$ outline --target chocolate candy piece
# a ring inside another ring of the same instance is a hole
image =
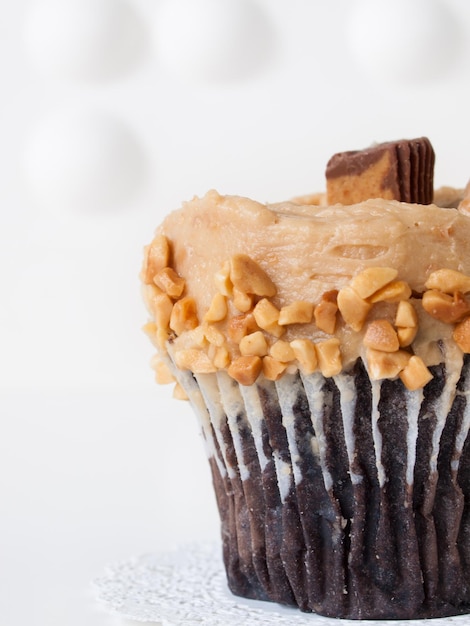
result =
[[[349,151],[335,154],[328,163],[326,168],[327,190],[327,203],[353,204],[372,198],[381,198],[411,203],[430,204],[433,198],[433,176],[435,156],[431,143],[426,137],[416,139],[382,143],[361,151]]]

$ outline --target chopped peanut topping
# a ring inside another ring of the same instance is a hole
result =
[[[156,380],[158,384],[167,384],[175,382],[175,378],[166,364],[158,357],[157,357],[152,360],[152,368],[154,369],[155,373]]]
[[[248,313],[232,317],[230,320],[227,327],[227,332],[229,339],[235,343],[239,344],[243,337],[252,332],[259,330],[259,328],[252,313]]]
[[[208,322],[217,322],[223,320],[227,316],[228,310],[226,298],[223,294],[217,293],[213,298],[210,306],[203,319]]]
[[[372,267],[364,270],[355,276],[350,283],[351,288],[364,300],[370,297],[376,292],[395,279],[398,275],[398,271],[392,268],[382,267]]]
[[[230,262],[230,277],[231,281],[236,288],[243,292],[254,295],[271,297],[275,295],[277,290],[274,284],[268,276],[256,262],[248,256],[243,254],[238,254],[233,256]]]
[[[395,352],[385,352],[369,348],[366,355],[369,373],[372,380],[391,379],[396,378],[399,374],[406,366],[411,356],[408,352],[402,350],[398,350]]]
[[[165,354],[167,350],[166,345],[170,337],[170,333],[165,329],[161,328],[158,328],[156,333],[155,340],[157,347],[161,349]]]
[[[242,312],[246,312],[250,311],[253,307],[254,299],[253,295],[244,292],[234,287],[233,292],[233,304],[238,310]]]
[[[233,285],[230,278],[230,262],[226,261],[220,270],[215,274],[214,279],[216,285],[220,293],[225,296],[230,297],[232,296],[233,289]]]
[[[178,368],[185,370],[189,370],[197,374],[200,373],[213,373],[217,370],[206,353],[200,349],[186,349],[184,350],[180,350],[175,353],[175,362]]]
[[[455,341],[460,348],[464,353],[470,353],[470,317],[468,317],[456,325],[453,333],[453,337]]]
[[[146,250],[141,276],[144,286],[144,298],[154,320],[143,328],[161,352],[165,352],[169,341],[175,341],[175,363],[178,368],[189,370],[196,374],[213,373],[223,368],[242,385],[252,385],[261,373],[269,380],[275,381],[286,372],[296,372],[298,367],[307,375],[319,369],[325,377],[335,376],[342,371],[342,356],[338,337],[315,343],[311,339],[301,338],[285,341],[279,338],[286,332],[291,339],[293,324],[313,324],[321,331],[332,335],[336,332],[338,310],[347,328],[346,335],[361,332],[371,309],[378,306],[362,337],[370,378],[375,380],[400,378],[409,390],[424,387],[432,376],[424,361],[410,350],[403,350],[415,343],[420,321],[415,306],[420,307],[418,298],[411,303],[412,292],[409,284],[397,278],[397,270],[385,267],[370,267],[359,273],[342,289],[325,292],[317,305],[303,300],[283,303],[279,311],[270,298],[277,294],[276,287],[264,270],[247,255],[237,254],[224,264],[214,277],[217,290],[199,326],[196,301],[188,296],[182,298],[186,283],[169,264],[170,246],[165,237],[158,235]],[[443,269],[430,273],[421,302],[424,312],[442,322],[454,325],[453,339],[463,352],[470,353],[470,296],[466,299],[465,294],[470,292],[470,277],[456,270]],[[157,380],[162,383],[173,381],[173,375],[158,357],[153,363]],[[184,333],[182,349],[178,349],[178,337]],[[175,394],[186,395],[176,387]],[[233,315],[234,308],[239,310],[241,315]],[[318,342],[318,332],[313,331],[313,336]],[[395,317],[390,321],[394,308],[396,303]]]
[[[185,331],[195,329],[198,325],[197,310],[195,300],[190,297],[185,297],[175,303],[172,310],[169,327],[179,336]]]
[[[257,331],[242,338],[239,345],[240,351],[242,355],[254,355],[262,357],[268,355],[268,345],[264,335],[261,331]]]
[[[281,325],[310,323],[312,320],[314,307],[312,303],[304,301],[296,301],[281,308],[278,323]]]
[[[170,255],[170,247],[167,239],[162,235],[157,235],[148,247],[147,245],[144,250],[144,260],[141,275],[141,280],[146,284],[152,284],[155,275],[162,269],[168,266]]]
[[[406,366],[398,375],[407,388],[412,391],[422,388],[433,378],[433,376],[420,357],[413,355],[410,358]]]
[[[308,339],[294,339],[290,344],[296,358],[299,363],[302,370],[305,374],[313,373],[317,367],[318,361],[314,343]]]
[[[176,383],[173,390],[173,398],[179,400],[188,400],[188,397],[185,391],[182,386],[178,383]]]
[[[223,333],[213,326],[206,324],[204,327],[204,335],[210,344],[215,345],[219,347],[225,343],[225,337]]]
[[[395,326],[401,328],[417,328],[418,324],[418,317],[415,309],[413,305],[407,300],[401,300],[398,305],[395,320]]]
[[[470,277],[458,271],[449,269],[440,269],[431,273],[425,284],[426,289],[431,290],[437,290],[447,294],[452,294],[456,292],[466,293],[470,292]]]
[[[228,368],[228,374],[238,382],[243,385],[248,386],[254,384],[262,370],[262,359],[258,356],[240,356],[231,363]]]
[[[460,292],[455,292],[453,296],[447,294],[436,290],[430,290],[423,293],[422,304],[425,311],[434,318],[446,323],[457,323],[470,313],[470,305]]]
[[[387,302],[396,303],[410,298],[412,292],[410,286],[405,281],[392,281],[384,287],[375,292],[369,299],[370,303]]]
[[[263,358],[262,367],[262,371],[265,377],[269,380],[275,381],[279,379],[285,371],[287,367],[287,363],[283,363],[268,355]]]
[[[328,377],[334,376],[340,373],[342,368],[342,363],[340,349],[340,341],[336,338],[332,338],[325,341],[315,344],[319,367],[323,376]]]
[[[397,334],[400,347],[406,347],[410,346],[416,337],[418,330],[417,326],[414,328],[397,328]]]
[[[296,358],[293,350],[291,346],[288,342],[282,340],[278,340],[271,346],[269,350],[269,354],[274,358],[279,361],[285,363],[292,361]]]
[[[336,322],[336,316],[338,309],[337,301],[338,291],[334,290],[323,294],[321,301],[314,309],[314,314],[315,322],[318,328],[329,334],[333,334],[335,332]]]
[[[216,349],[212,359],[214,366],[218,369],[224,369],[228,367],[230,363],[230,355],[228,349],[224,346],[223,346],[216,348]]]
[[[154,283],[172,298],[179,298],[182,294],[185,288],[185,280],[179,276],[172,268],[166,267],[159,271],[154,277]]]
[[[285,332],[284,328],[280,326],[278,322],[280,313],[278,309],[268,300],[264,298],[257,303],[253,311],[253,315],[258,326],[277,337],[279,337]]]
[[[155,322],[158,328],[167,329],[169,326],[172,313],[173,309],[173,303],[169,296],[162,293],[163,294],[156,295],[154,299],[154,314]]]
[[[346,286],[339,291],[337,301],[339,310],[346,324],[350,326],[355,331],[359,333],[372,306],[370,303],[361,298],[353,288],[349,286]]]
[[[387,352],[395,352],[400,348],[397,333],[390,322],[384,319],[379,319],[369,323],[364,337],[363,342],[366,347]]]

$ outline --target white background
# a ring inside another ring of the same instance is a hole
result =
[[[258,4],[232,0],[169,0],[128,0],[127,9],[115,0],[39,0],[35,3],[3,1],[0,6],[1,91],[0,112],[0,424],[0,623],[7,625],[102,625],[120,623],[95,603],[89,581],[100,574],[107,563],[193,541],[218,537],[218,522],[202,445],[189,405],[172,400],[170,389],[155,386],[149,364],[153,350],[140,329],[147,317],[140,298],[138,278],[142,249],[165,214],[183,201],[210,189],[249,196],[261,201],[275,201],[323,189],[325,163],[335,151],[365,147],[373,142],[428,135],[437,153],[436,183],[463,187],[470,175],[468,104],[470,100],[470,4],[465,0],[289,0],[258,0]]]

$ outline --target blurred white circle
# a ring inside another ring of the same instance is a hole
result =
[[[123,74],[133,67],[142,57],[145,51],[147,37],[142,21],[133,8],[126,0],[36,0],[26,15],[24,36],[26,51],[31,61],[38,70],[47,74],[73,80],[94,81],[108,80]]]
[[[146,158],[138,140],[130,129],[118,119],[100,112],[69,111],[55,115],[42,122],[33,134],[25,153],[25,172],[28,183],[40,203],[54,210],[88,212],[121,209],[130,205],[145,181],[147,167]]]
[[[439,0],[361,0],[354,6],[349,27],[349,38],[352,52],[362,69],[381,80],[406,83],[427,81],[439,78],[450,68],[458,53],[461,42],[461,35],[458,23],[450,8]]]
[[[155,44],[160,61],[167,70],[179,78],[193,82],[205,82],[230,81],[248,77],[263,68],[272,57],[275,44],[275,37],[271,22],[260,6],[253,0],[163,0],[157,12],[155,31]]]

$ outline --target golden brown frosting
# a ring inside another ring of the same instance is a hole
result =
[[[409,351],[420,356],[428,366],[443,360],[438,342],[448,343],[448,357],[453,351],[459,359],[462,353],[452,342],[453,325],[428,315],[421,306],[421,296],[427,289],[425,283],[433,272],[444,268],[470,275],[470,218],[456,208],[441,208],[436,205],[418,205],[380,199],[371,199],[356,205],[343,206],[299,205],[298,201],[266,205],[238,196],[222,196],[212,190],[202,198],[195,198],[167,216],[156,232],[166,238],[171,248],[170,266],[185,282],[184,296],[195,301],[198,320],[202,321],[218,291],[214,276],[235,255],[246,255],[258,264],[276,286],[276,294],[268,299],[278,310],[296,301],[308,302],[316,306],[326,292],[342,290],[359,274],[368,268],[392,268],[398,271],[397,280],[403,281],[413,290],[411,300],[419,318],[419,329]],[[333,336],[339,340],[343,369],[364,354],[363,340],[366,329],[354,330],[339,316]],[[332,335],[320,330],[313,319],[310,323],[289,324],[281,340],[288,342],[300,338],[308,338],[315,342],[331,339]],[[394,321],[397,303],[384,301],[372,306],[367,318],[368,323],[376,319]],[[176,337],[171,334],[172,351],[196,346],[194,327]],[[241,313],[229,302],[229,317],[213,325],[226,339],[228,318]],[[230,360],[239,355],[239,346],[229,341]]]

